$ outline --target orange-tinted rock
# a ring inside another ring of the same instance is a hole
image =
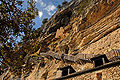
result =
[[[84,7],[83,12],[86,14],[77,13],[79,12],[79,8],[83,4],[79,5],[81,0],[72,0],[74,2],[69,4],[74,5],[69,7],[71,7],[71,10],[64,9],[54,15],[58,15],[55,17],[54,16],[49,20],[53,20],[51,21],[48,21],[48,24],[44,30],[46,31],[44,35],[40,38],[39,37],[39,41],[43,41],[43,43],[39,50],[35,53],[37,54],[40,52],[51,51],[58,52],[56,53],[63,54],[73,55],[76,56],[80,57],[82,56],[77,53],[93,54],[92,55],[96,54],[105,54],[109,52],[110,50],[115,49],[120,49],[120,4],[120,0],[91,0],[90,6],[89,4],[88,7]],[[94,67],[93,63],[86,63],[81,61],[81,63],[77,64],[79,63],[68,62],[65,60],[58,60],[54,58],[52,59],[47,56],[49,58],[44,58],[46,66],[42,67],[39,68],[39,64],[35,66],[35,68],[34,69],[26,79],[31,80],[44,80],[43,76],[41,76],[47,72],[47,80],[49,80],[61,76],[61,72],[57,72],[57,68],[66,66],[67,65],[71,65],[76,71],[80,71],[90,69]],[[113,67],[90,73],[89,73],[69,79],[70,80],[96,80],[98,76],[99,75],[100,75],[102,71],[102,80],[119,80],[120,78],[120,72],[118,71],[120,68],[120,66],[115,66],[117,67]],[[70,11],[72,10],[72,14],[69,18],[69,20],[70,21],[66,21],[67,23],[64,23],[64,20],[68,20],[68,19],[62,19],[62,18],[66,18],[67,14],[66,13]],[[52,35],[52,33],[56,33],[56,35]],[[61,23],[64,26],[64,27],[61,27]],[[90,55],[89,55],[87,56],[90,57],[92,56]],[[48,32],[49,34],[49,35],[47,34]],[[84,0],[86,1],[88,0]]]
[[[60,29],[57,29],[56,35],[55,38],[63,38],[64,37],[64,33],[65,29],[64,31],[63,27],[60,27]]]

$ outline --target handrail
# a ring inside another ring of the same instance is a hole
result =
[[[74,77],[79,76],[83,74],[84,74],[96,71],[108,68],[120,65],[120,60],[117,61],[108,63],[104,65],[99,66],[94,68],[82,71],[73,73],[69,75],[60,77],[55,79],[51,79],[54,80],[62,80]]]

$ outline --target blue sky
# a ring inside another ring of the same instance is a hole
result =
[[[39,12],[38,11],[39,15],[39,16],[36,17],[34,21],[35,21],[35,25],[34,28],[36,28],[36,29],[40,27],[42,23],[42,21],[44,18],[48,18],[48,19],[54,14],[57,9],[57,5],[59,4],[63,4],[62,3],[64,0],[35,0],[36,2],[36,7],[38,8]],[[69,2],[71,0],[65,0],[67,1]],[[26,5],[26,3],[22,4],[25,5]]]
[[[65,0],[35,0],[36,2],[36,8],[37,8],[39,12],[38,11],[39,15],[34,19],[35,23],[34,28],[36,29],[40,27],[41,27],[42,21],[44,18],[48,18],[48,19],[55,13],[57,9],[57,5],[60,5],[58,4],[62,5],[62,2],[65,1]],[[23,8],[24,10],[27,6],[27,1],[29,0],[21,0],[25,2],[23,4]],[[17,39],[18,43],[21,39],[19,36]],[[72,1],[70,0],[66,0],[66,1],[70,2],[68,1]]]

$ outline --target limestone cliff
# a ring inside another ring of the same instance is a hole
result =
[[[70,2],[56,12],[49,20],[44,26],[41,34],[39,38],[37,39],[41,42],[40,49],[33,55],[30,57],[35,58],[28,61],[35,63],[36,63],[33,67],[33,69],[31,73],[21,75],[20,78],[22,80],[46,80],[44,79],[50,80],[54,78],[56,78],[58,67],[63,67],[67,65],[71,65],[75,70],[75,71],[79,71],[89,69],[93,67],[93,64],[89,62],[80,62],[82,63],[76,62],[72,62],[66,61],[61,59],[61,60],[49,56],[43,57],[38,54],[42,53],[46,53],[51,54],[48,52],[54,52],[60,54],[65,54],[75,56],[79,56],[79,53],[96,55],[97,54],[105,54],[113,49],[120,49],[120,0],[71,0],[71,2]],[[6,72],[6,76],[11,80],[16,80],[20,77],[17,77]],[[80,79],[73,79],[76,80],[82,80],[82,78]],[[94,80],[92,79],[83,79],[86,80]],[[106,77],[105,80],[109,80]],[[120,66],[117,68],[120,69]],[[118,80],[120,79],[116,79],[114,80]],[[0,77],[3,78],[4,76]]]

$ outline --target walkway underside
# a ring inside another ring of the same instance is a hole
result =
[[[39,53],[39,56],[44,57],[51,58],[49,57],[54,58],[58,60],[64,60],[72,62],[79,62],[81,60],[87,62],[91,62],[91,60],[90,59],[97,56],[98,55],[102,55],[103,54],[99,54],[95,55],[96,54],[88,54],[78,53],[78,54],[74,56],[74,55],[65,54],[61,54],[53,52],[48,52],[44,53]],[[117,58],[119,58],[120,54],[120,50],[116,49],[112,49],[112,50],[105,54],[109,60],[113,60],[111,59],[116,57]]]

